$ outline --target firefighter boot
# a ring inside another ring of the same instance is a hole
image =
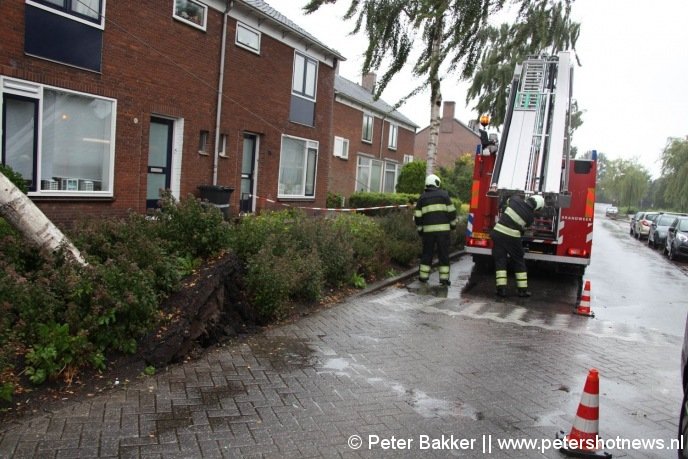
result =
[[[532,294],[525,288],[519,288],[518,291],[518,296],[522,298],[526,298],[531,297]]]
[[[505,297],[507,296],[506,287],[504,286],[497,286],[496,291],[496,295],[500,297]]]

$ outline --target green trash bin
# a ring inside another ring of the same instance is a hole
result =
[[[233,188],[227,186],[209,185],[200,185],[198,187],[201,199],[206,200],[216,208],[220,209],[225,219],[229,219],[229,211],[230,205],[229,203],[231,195],[234,190]]]

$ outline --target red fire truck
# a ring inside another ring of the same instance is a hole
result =
[[[535,222],[523,237],[527,263],[548,263],[555,271],[577,275],[581,284],[583,274],[590,261],[592,245],[596,175],[596,152],[592,151],[580,158],[572,158],[570,154],[570,112],[573,69],[570,53],[562,52],[554,56],[541,56],[528,59],[515,68],[501,139],[489,140],[485,131],[481,130],[482,145],[477,146],[465,246],[478,268],[491,266],[492,242],[488,233],[495,224],[506,201],[514,193],[525,197],[539,193],[545,197],[545,207],[536,214]],[[481,119],[484,128],[489,120]]]

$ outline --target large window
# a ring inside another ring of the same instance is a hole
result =
[[[293,80],[292,93],[312,100],[315,100],[316,96],[317,66],[318,67],[317,61],[311,58],[296,52],[294,58]]]
[[[286,135],[282,137],[282,144],[280,160],[278,197],[293,198],[313,197],[315,194],[315,182],[317,166],[318,146],[318,142],[309,140],[292,137]]]
[[[47,7],[47,9],[52,10],[65,15],[91,22],[102,24],[101,18],[105,0],[27,0],[27,4],[32,4],[41,7]]]
[[[373,131],[374,117],[370,114],[364,113],[363,115],[362,136],[362,140],[369,143],[372,142],[373,136]]]
[[[381,192],[382,178],[383,162],[366,156],[359,156],[357,166],[356,191],[373,192]]]
[[[174,9],[173,14],[174,18],[198,28],[206,31],[207,13],[207,6],[200,2],[193,0],[174,0]]]
[[[2,81],[3,101],[3,121],[6,127],[2,137],[2,161],[22,174],[30,185],[30,191],[36,194],[75,194],[112,195],[113,187],[114,143],[116,104],[114,100],[8,79]]]

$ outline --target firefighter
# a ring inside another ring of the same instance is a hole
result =
[[[446,191],[440,189],[441,181],[438,176],[431,174],[426,177],[424,191],[416,204],[414,219],[418,232],[422,239],[422,252],[419,269],[419,281],[427,282],[430,275],[433,257],[436,246],[439,262],[439,279],[441,285],[450,286],[449,274],[450,270],[449,257],[450,231],[456,227],[456,209]]]
[[[524,200],[520,195],[513,195],[508,199],[506,208],[500,217],[497,223],[490,233],[493,243],[492,253],[495,265],[496,289],[497,296],[506,297],[508,257],[512,259],[519,297],[530,297],[531,293],[528,290],[527,274],[521,238],[526,227],[530,226],[534,220],[534,212],[544,208],[544,198],[540,195],[534,195]]]

